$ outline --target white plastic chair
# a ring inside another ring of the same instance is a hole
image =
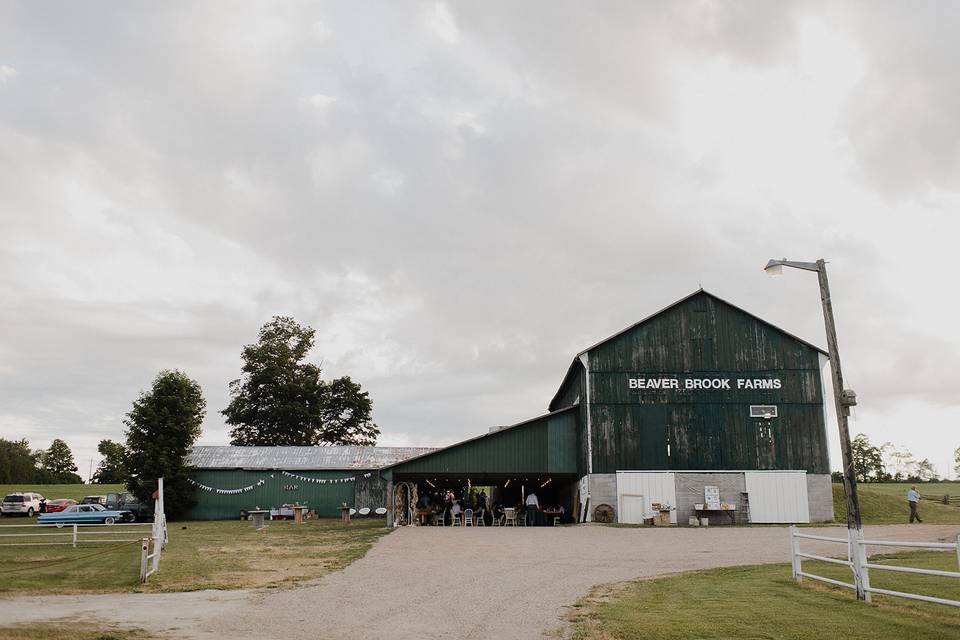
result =
[[[474,513],[472,509],[469,508],[464,511],[464,526],[473,526],[474,522]]]
[[[385,516],[388,510],[384,507],[380,507],[375,510],[374,513],[379,516]]]
[[[355,514],[356,516],[357,511],[355,508],[351,508],[350,507],[349,512],[350,517],[353,517]]]
[[[504,521],[503,526],[517,526],[517,522],[516,511],[514,508],[504,508]]]
[[[453,520],[452,526],[456,527],[457,526],[461,526],[461,514],[453,514],[452,512],[452,516]]]
[[[476,526],[480,527],[481,526],[485,526],[485,512],[482,510],[477,513],[476,519]]]
[[[370,515],[371,510],[369,507],[365,507],[360,509],[359,508],[358,515],[362,517],[366,517]]]

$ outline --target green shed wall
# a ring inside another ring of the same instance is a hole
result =
[[[649,320],[591,349],[588,354],[593,473],[608,473],[629,469],[670,470],[773,469],[829,473],[819,356],[818,350],[703,291]],[[731,378],[734,382],[738,378],[781,379],[782,389],[713,391],[683,389],[686,378]],[[629,378],[678,378],[680,390],[630,390]],[[770,404],[778,406],[778,417],[770,420],[749,417],[749,405]]]
[[[354,507],[355,482],[324,484],[310,483],[284,475],[279,471],[225,470],[194,470],[190,476],[198,483],[218,489],[237,489],[252,485],[262,479],[266,483],[248,492],[231,495],[218,494],[197,488],[195,494],[198,504],[185,515],[185,519],[206,520],[238,518],[241,510],[251,510],[258,506],[263,509],[278,508],[284,504],[299,503],[317,511],[320,516],[337,516],[342,503]],[[362,478],[364,473],[377,474],[375,470],[360,470],[356,471],[292,471],[302,477],[330,479],[354,477]],[[283,486],[297,486],[297,490],[285,490]]]
[[[394,478],[398,474],[443,474],[558,473],[576,473],[577,433],[577,411],[571,410],[537,419],[528,423],[483,436],[394,466],[391,470]]]

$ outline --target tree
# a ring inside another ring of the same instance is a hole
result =
[[[157,478],[165,478],[165,504],[167,515],[175,517],[194,505],[193,486],[189,484],[186,458],[200,434],[206,406],[200,386],[182,372],[165,370],[157,375],[149,392],[142,392],[124,421],[126,428],[126,485],[140,501],[148,502],[157,488]]]
[[[912,453],[904,447],[899,447],[888,441],[881,446],[881,450],[884,454],[885,462],[893,480],[898,481],[904,481],[910,476],[916,465],[916,460]]]
[[[940,479],[933,464],[930,460],[925,458],[916,463],[916,480],[922,482],[936,481]]]
[[[853,460],[856,470],[856,475],[858,482],[881,481],[888,478],[881,449],[871,444],[868,437],[862,433],[857,435],[851,443]]]
[[[32,483],[36,481],[36,465],[27,440],[13,441],[0,438],[0,484]]]
[[[362,390],[360,385],[353,382],[349,375],[335,380],[326,385],[326,398],[322,410],[323,424],[320,436],[321,441],[330,443],[358,445],[375,445],[380,430],[371,420],[372,403],[367,392]]]
[[[53,440],[49,448],[45,450],[36,451],[33,455],[37,465],[35,477],[36,482],[48,484],[82,484],[82,478],[76,473],[78,469],[71,450],[65,441],[59,438]]]
[[[367,393],[347,376],[327,383],[322,380],[320,367],[305,360],[314,343],[315,329],[300,325],[290,317],[275,317],[260,329],[257,343],[244,346],[242,377],[230,383],[231,402],[222,412],[231,427],[231,444],[243,446],[310,446],[324,444],[375,444],[379,430],[371,419],[372,404]]]
[[[123,444],[114,442],[106,438],[98,443],[98,451],[101,456],[101,460],[91,481],[100,484],[124,483],[127,478],[126,463],[127,452]]]

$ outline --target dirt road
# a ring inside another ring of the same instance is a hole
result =
[[[788,531],[780,527],[726,528],[617,528],[587,525],[559,528],[410,528],[398,530],[380,540],[365,557],[339,572],[291,590],[35,597],[0,600],[0,620],[26,621],[35,614],[40,618],[81,615],[85,621],[100,618],[184,638],[202,639],[249,635],[271,638],[413,639],[418,638],[534,638],[562,626],[565,610],[596,585],[687,570],[744,564],[789,562]],[[868,538],[956,541],[960,525],[891,525],[866,527]],[[843,550],[818,542],[808,547],[833,555]],[[843,538],[845,528],[805,529]]]

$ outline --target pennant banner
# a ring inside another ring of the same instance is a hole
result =
[[[249,492],[262,485],[265,484],[266,480],[262,479],[251,485],[245,487],[233,489],[221,489],[208,486],[197,482],[191,478],[187,478],[188,482],[202,490],[209,492],[213,492],[222,495],[234,495]]]

